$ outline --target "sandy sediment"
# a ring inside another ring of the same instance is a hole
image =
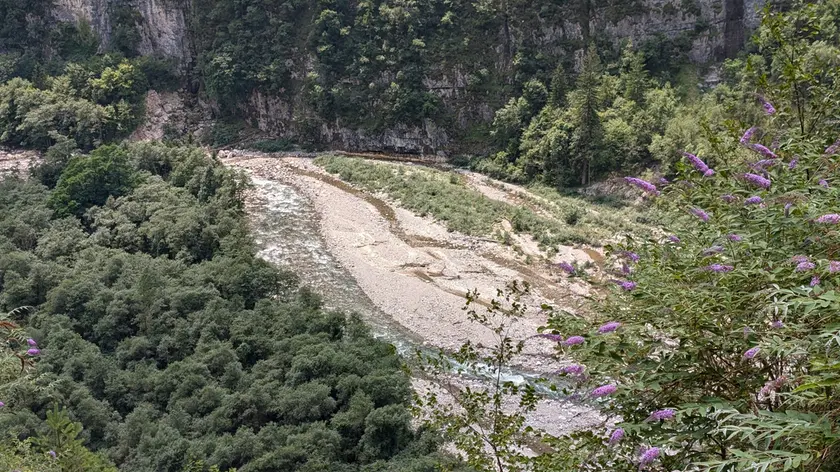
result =
[[[493,241],[452,232],[431,218],[420,217],[385,200],[354,189],[345,183],[340,183],[304,158],[253,158],[237,156],[224,158],[227,164],[243,168],[263,178],[276,179],[292,185],[312,203],[320,219],[320,230],[330,252],[348,270],[359,286],[377,307],[425,344],[444,349],[456,349],[468,341],[476,344],[493,345],[495,337],[491,330],[468,321],[462,309],[467,291],[477,290],[485,303],[510,281],[524,279],[532,285],[532,293],[525,301],[534,308],[512,323],[509,334],[516,339],[530,338],[547,321],[546,314],[537,308],[544,303],[574,311],[578,309],[587,294],[585,289],[544,267],[525,266],[511,249]],[[524,358],[517,360],[521,365],[542,372],[556,370],[559,364],[555,359],[553,344],[540,338],[528,342]],[[569,247],[566,254],[584,261],[589,257],[582,251]]]

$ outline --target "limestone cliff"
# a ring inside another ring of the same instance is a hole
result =
[[[758,11],[765,0],[617,0],[592,6],[595,0],[578,0],[567,4],[551,4],[553,14],[543,16],[544,9],[534,7],[533,12],[506,20],[495,44],[484,45],[488,51],[495,52],[498,59],[492,74],[509,69],[520,42],[556,57],[581,54],[579,45],[596,36],[614,43],[630,38],[637,44],[656,35],[668,38],[682,37],[691,43],[688,58],[697,63],[708,63],[733,55],[742,47],[748,32],[758,24]],[[340,118],[311,118],[316,114],[302,97],[300,82],[313,70],[314,52],[304,47],[284,60],[291,65],[290,77],[299,84],[280,93],[254,88],[236,105],[251,124],[268,134],[284,137],[296,138],[305,134],[325,147],[364,151],[382,151],[420,153],[467,151],[458,142],[458,135],[477,123],[487,123],[492,120],[494,110],[507,100],[506,96],[470,95],[469,86],[476,68],[469,57],[455,58],[444,63],[428,65],[422,85],[427,91],[437,95],[448,116],[446,121],[437,122],[427,119],[415,124],[390,126],[386,129],[347,124]],[[201,24],[189,24],[196,0],[128,0],[128,6],[138,13],[136,27],[139,32],[138,53],[172,57],[185,73],[196,63],[190,28],[202,28]],[[112,13],[115,0],[56,0],[54,15],[60,21],[87,21],[97,33],[103,45],[107,45],[114,26]],[[297,31],[300,45],[306,44],[309,31]],[[192,69],[192,77],[200,76],[202,72]]]

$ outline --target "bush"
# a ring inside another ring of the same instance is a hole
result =
[[[58,181],[55,190],[50,197],[49,202],[50,207],[60,216],[74,215],[80,218],[89,207],[104,204],[108,197],[124,195],[132,189],[137,181],[137,176],[129,161],[128,153],[124,148],[113,146],[104,146],[97,149],[88,156],[78,156],[71,158]]]
[[[275,139],[271,140],[265,140],[257,141],[249,145],[249,148],[260,152],[271,153],[286,151],[290,150],[293,146],[291,141],[287,139]]]

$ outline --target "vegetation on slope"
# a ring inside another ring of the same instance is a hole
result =
[[[241,196],[246,182],[195,148],[174,148],[151,144],[100,147],[90,155],[73,155],[60,171],[55,191],[36,181],[6,178],[0,182],[0,309],[29,305],[37,308],[32,314],[18,314],[15,321],[25,324],[41,348],[36,378],[2,390],[5,406],[0,411],[0,429],[19,440],[48,435],[51,412],[56,404],[66,407],[67,421],[81,423],[79,438],[92,450],[107,456],[123,471],[163,471],[196,470],[192,459],[245,471],[307,470],[364,471],[393,470],[431,471],[445,459],[437,455],[434,436],[411,428],[409,410],[410,386],[392,346],[372,339],[361,321],[321,309],[318,296],[299,286],[294,274],[278,270],[258,258],[243,216]],[[0,448],[7,462],[28,454],[12,441]]]
[[[472,461],[482,464],[482,470],[597,471],[786,471],[812,472],[840,470],[840,315],[840,266],[837,239],[840,216],[837,212],[840,139],[837,135],[838,102],[824,99],[835,95],[840,87],[840,1],[798,5],[785,13],[767,14],[757,36],[758,53],[728,65],[742,80],[742,91],[759,85],[764,96],[754,97],[726,122],[703,127],[696,153],[677,163],[671,184],[630,179],[661,210],[663,225],[653,238],[632,238],[611,248],[611,296],[594,311],[597,319],[583,319],[563,311],[554,312],[536,342],[555,342],[558,356],[573,361],[558,372],[560,386],[572,397],[600,408],[607,418],[602,427],[561,438],[540,437],[552,450],[536,459],[517,454],[514,446],[534,437],[526,427],[512,434],[509,425],[522,424],[522,415],[500,412],[498,405],[506,402],[532,408],[534,391],[509,384],[489,390],[472,390],[459,397],[462,406],[436,418],[451,432],[475,419],[499,417],[500,427],[467,436],[490,443],[489,448],[476,447],[477,442],[453,437]],[[494,327],[500,342],[489,351],[493,362],[503,365],[523,345],[505,334],[509,319],[477,315],[468,310],[471,320]],[[492,309],[515,316],[526,310],[519,302],[520,291],[514,285]],[[488,355],[467,345],[460,352],[474,361]],[[763,113],[755,116],[749,104],[758,99]],[[740,120],[751,121],[738,129]]]

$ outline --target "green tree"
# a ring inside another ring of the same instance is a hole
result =
[[[57,215],[64,216],[73,215],[80,217],[89,207],[104,204],[109,196],[118,196],[128,193],[136,183],[138,178],[131,166],[128,154],[125,149],[117,146],[104,146],[96,150],[88,156],[78,156],[71,159],[59,179],[55,190],[50,197],[50,205]]]

